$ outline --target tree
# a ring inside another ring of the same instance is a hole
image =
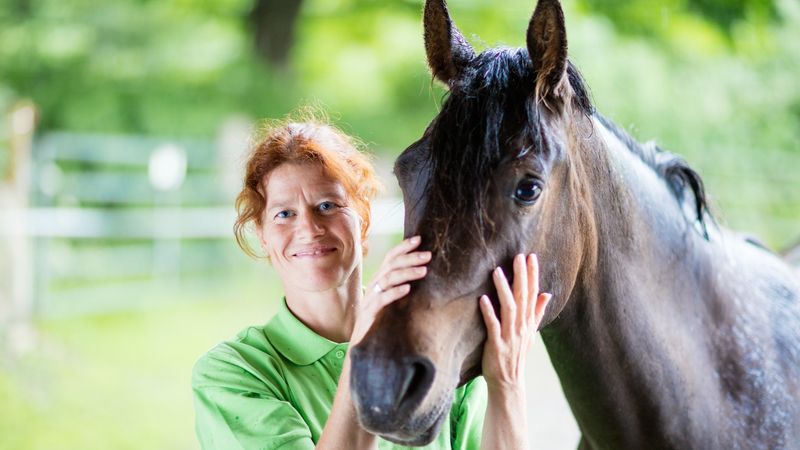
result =
[[[256,51],[261,58],[273,65],[285,67],[287,63],[290,50],[293,43],[296,20],[303,2],[299,0],[256,0],[253,7],[248,16],[248,22],[251,27]]]

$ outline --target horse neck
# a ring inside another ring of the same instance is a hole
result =
[[[692,333],[681,332],[681,328],[696,326],[706,313],[691,291],[704,288],[697,273],[705,271],[702,240],[664,180],[597,120],[593,120],[592,131],[577,134],[572,143],[580,155],[573,172],[589,197],[581,212],[592,225],[593,236],[584,240],[582,263],[575,284],[561,313],[541,334],[574,413],[585,435],[594,430],[598,441],[605,441],[611,446],[636,447],[644,437],[635,431],[648,428],[652,438],[667,431],[651,429],[670,422],[664,416],[669,409],[662,404],[664,390],[679,389],[687,376],[671,364],[659,365],[659,361],[703,359],[702,350],[696,354],[679,354],[675,351],[691,348],[691,343],[682,341]],[[696,270],[686,270],[685,264],[697,265]]]
[[[708,260],[709,243],[698,230],[697,219],[687,214],[687,210],[694,210],[694,199],[678,199],[666,179],[633,151],[599,120],[592,117],[592,127],[588,138],[577,133],[573,143],[579,147],[580,169],[575,173],[590,198],[584,202],[583,214],[589,216],[586,221],[591,223],[594,236],[588,240],[583,250],[582,279],[592,285],[622,278],[627,274],[639,275],[670,272],[672,276],[685,277],[684,281],[697,279],[697,274],[676,262],[688,262],[702,269]],[[628,297],[630,285],[614,283],[603,287],[608,291]],[[645,280],[649,289],[653,280]],[[674,278],[666,281],[673,285]],[[586,288],[590,284],[582,283]]]
[[[685,277],[686,281],[698,279],[697,274],[676,262],[689,262],[702,270],[708,262],[709,242],[698,232],[696,219],[687,216],[686,209],[693,209],[694,202],[677,198],[665,179],[596,118],[592,116],[590,129],[575,130],[569,144],[577,149],[571,173],[573,179],[569,184],[575,186],[584,200],[578,203],[578,214],[583,216],[582,222],[590,225],[584,228],[591,236],[583,237],[580,274],[570,295],[579,295],[581,291],[601,284],[605,295],[618,294],[624,299],[629,298],[631,286],[620,281],[635,282],[646,275],[669,273],[674,277]],[[645,279],[646,287],[651,289],[653,280]],[[672,285],[675,278],[669,278],[668,282]]]

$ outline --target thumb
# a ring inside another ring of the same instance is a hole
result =
[[[479,300],[479,305],[487,331],[487,340],[499,341],[501,338],[501,331],[500,323],[496,315],[489,299],[486,295],[482,295]]]

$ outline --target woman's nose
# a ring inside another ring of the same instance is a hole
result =
[[[325,230],[318,217],[317,218],[313,212],[304,212],[299,215],[297,223],[297,234],[302,237],[312,238],[320,236],[324,234]]]

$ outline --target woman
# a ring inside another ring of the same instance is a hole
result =
[[[409,291],[411,281],[424,278],[431,253],[418,250],[419,236],[406,239],[387,254],[372,283],[362,289],[362,256],[366,250],[365,237],[369,227],[369,204],[379,186],[371,165],[349,137],[327,125],[311,121],[303,123],[285,123],[270,130],[254,149],[247,163],[244,187],[237,200],[236,240],[243,249],[254,256],[244,237],[246,227],[252,224],[263,252],[278,272],[285,296],[275,317],[267,325],[247,328],[233,341],[222,343],[200,358],[193,371],[193,385],[197,433],[203,448],[328,449],[404,449],[368,433],[359,426],[349,392],[350,362],[346,352],[348,342],[357,343],[366,333],[379,310],[388,303],[401,300]],[[484,380],[479,377],[457,390],[449,422],[428,449],[484,449],[527,448],[525,428],[524,360],[527,346],[550,296],[523,287],[538,277],[535,257],[519,255],[514,261],[515,281],[512,291],[500,269],[493,276],[502,303],[517,310],[500,325],[486,296],[479,299],[488,334],[483,363]]]

